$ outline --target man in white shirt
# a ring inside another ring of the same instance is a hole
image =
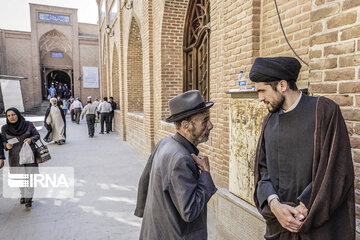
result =
[[[75,121],[78,125],[80,121],[80,117],[81,111],[83,108],[83,107],[81,103],[77,97],[76,100],[72,103],[74,111],[75,117]]]
[[[106,133],[109,134],[110,132],[110,118],[109,118],[110,113],[112,110],[111,104],[107,101],[109,99],[106,97],[104,97],[104,101],[98,106],[98,112],[100,112],[101,120],[101,130],[99,134],[104,134],[104,121],[106,124]]]
[[[96,111],[96,107],[94,105],[91,101],[91,98],[88,98],[87,101],[88,104],[85,106],[81,114],[81,118],[82,120],[85,114],[88,128],[88,133],[90,138],[94,137],[94,128],[95,120],[98,119],[98,115]]]

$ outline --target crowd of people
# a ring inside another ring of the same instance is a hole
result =
[[[60,145],[65,143],[66,139],[66,115],[69,110],[71,121],[77,124],[80,124],[80,119],[83,119],[85,115],[88,128],[88,134],[90,138],[94,137],[95,125],[100,119],[100,125],[101,129],[99,134],[104,134],[104,129],[107,134],[113,131],[112,127],[113,123],[114,111],[117,107],[117,105],[114,101],[113,97],[108,98],[104,97],[102,101],[98,101],[97,97],[93,103],[91,95],[88,97],[86,106],[84,108],[82,101],[78,98],[74,98],[70,97],[69,99],[59,97],[50,98],[50,105],[45,114],[44,125],[48,131],[43,141],[49,142],[53,141]]]
[[[104,122],[106,125],[106,133],[112,132],[112,121],[116,104],[111,96],[109,103],[106,96],[100,103],[97,98],[93,103],[90,95],[87,99],[87,104],[84,108],[80,99],[68,99],[53,95],[49,100],[50,104],[45,114],[44,121],[44,127],[48,130],[43,140],[48,143],[53,142],[62,146],[66,141],[66,116],[69,109],[72,122],[79,124],[81,118],[85,116],[88,127],[88,133],[90,138],[94,137],[95,125],[96,121],[101,118],[101,129],[100,134],[104,134]],[[0,169],[5,165],[5,157],[4,150],[9,151],[8,158],[11,174],[34,174],[39,173],[36,159],[33,163],[25,164],[20,164],[20,152],[25,142],[29,145],[35,157],[35,142],[41,140],[39,133],[32,122],[26,121],[18,109],[14,108],[10,108],[5,111],[6,120],[6,124],[2,126],[0,136]],[[34,193],[34,188],[30,186],[20,187],[20,204],[24,204],[27,209],[32,208],[32,200]]]

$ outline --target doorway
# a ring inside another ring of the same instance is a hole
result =
[[[49,94],[49,90],[53,85],[56,90],[55,96],[60,96],[62,98],[69,98],[71,94],[72,95],[73,95],[72,90],[72,84],[70,76],[66,72],[59,70],[54,70],[49,72],[46,76],[45,84],[46,86],[46,97],[47,99]]]

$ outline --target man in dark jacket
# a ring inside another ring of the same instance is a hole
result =
[[[261,135],[258,145],[255,163],[255,202],[257,207],[266,220],[267,226],[265,239],[284,239],[333,240],[344,239],[351,240],[355,239],[354,172],[349,138],[345,123],[338,105],[329,99],[322,97],[313,97],[303,94],[297,89],[296,82],[301,66],[295,58],[285,57],[275,58],[256,58],[250,73],[250,79],[254,82],[259,96],[259,100],[265,103],[269,111],[264,121]]]
[[[114,114],[114,110],[118,108],[117,107],[116,101],[115,103],[113,97],[110,97],[109,100],[110,100],[109,103],[111,104],[112,110],[109,115],[110,129],[111,133],[113,130],[113,126],[112,128],[113,124]]]
[[[178,240],[182,239],[193,240],[203,240],[207,239],[207,210],[206,205],[212,195],[216,192],[216,188],[211,177],[210,172],[209,162],[207,157],[198,155],[199,151],[196,145],[207,141],[211,130],[214,127],[210,121],[209,109],[213,104],[212,102],[204,103],[203,99],[199,91],[193,90],[180,94],[169,101],[171,116],[166,120],[169,122],[175,122],[177,132],[174,136],[165,138],[159,141],[151,155],[144,170],[139,183],[137,206],[135,211],[135,215],[143,218],[140,235],[140,239],[147,240],[153,239],[160,240]]]

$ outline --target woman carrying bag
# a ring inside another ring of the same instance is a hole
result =
[[[39,173],[38,169],[38,165],[35,160],[34,163],[20,165],[19,161],[20,159],[19,154],[22,148],[23,143],[27,142],[30,146],[34,154],[35,151],[35,147],[34,143],[40,138],[40,135],[34,126],[31,122],[25,120],[25,119],[16,108],[10,108],[6,110],[6,125],[3,126],[1,130],[6,142],[5,146],[5,150],[9,150],[9,157],[8,157],[10,168],[10,174],[34,174]],[[20,204],[25,204],[25,208],[31,208],[32,204],[32,199],[34,192],[34,188],[28,187],[21,187],[20,189],[21,195]]]

